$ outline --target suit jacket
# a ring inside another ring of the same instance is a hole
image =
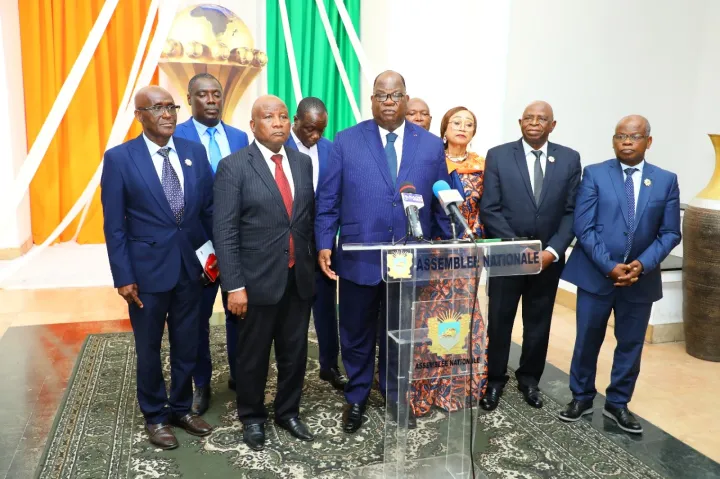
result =
[[[313,235],[314,211],[314,195],[311,158],[289,147],[286,151],[294,183],[293,216],[289,218],[275,179],[257,145],[254,141],[250,146],[242,149],[221,161],[215,177],[214,190],[215,205],[214,224],[214,243],[222,278],[222,286],[225,291],[231,291],[242,287],[246,287],[249,304],[262,305],[271,305],[279,302],[286,288],[288,275],[287,271],[290,233],[293,237],[295,253],[295,271],[300,298],[309,299],[314,293],[314,276],[315,254]]]
[[[552,247],[558,255],[560,262],[564,262],[565,251],[574,237],[572,226],[576,192],[580,181],[581,173],[580,154],[576,151],[560,145],[548,142],[546,167],[540,201],[536,203],[533,193],[524,149],[522,139],[489,149],[485,162],[484,190],[482,195],[480,215],[488,238],[502,238],[525,237],[541,240],[543,248]],[[551,156],[555,161],[548,161]]]
[[[578,239],[561,278],[593,294],[602,295],[610,294],[615,287],[608,275],[618,263],[623,263],[628,231],[628,208],[621,165],[616,158],[586,167],[577,197],[574,221],[574,230]],[[643,168],[642,181],[635,214],[635,232],[627,264],[636,259],[643,263],[643,274],[633,286],[617,288],[617,292],[630,302],[653,302],[662,298],[662,288],[660,264],[681,241],[679,189],[676,175],[646,162]]]
[[[405,122],[402,156],[396,185],[392,184],[377,122],[369,120],[337,133],[323,179],[318,188],[315,233],[318,250],[333,248],[338,227],[340,228],[339,247],[332,266],[340,277],[362,285],[375,285],[381,281],[380,254],[376,251],[351,252],[341,250],[344,243],[384,243],[402,239],[406,231],[406,217],[398,190],[398,186],[408,181],[415,186],[417,193],[423,196],[425,207],[420,210],[420,219],[425,237],[436,236],[449,237],[449,221],[438,201],[433,197],[432,186],[438,180],[450,181],[442,142],[438,137],[409,122]]]
[[[113,148],[105,153],[101,184],[101,199],[104,215],[104,230],[108,254],[115,287],[137,283],[140,291],[152,293],[168,291],[175,287],[180,276],[181,264],[192,277],[200,279],[202,267],[194,251],[211,238],[213,205],[212,190],[212,174],[204,147],[177,137],[172,137],[183,170],[185,207],[181,224],[176,223],[142,134],[136,138]]]
[[[326,173],[329,155],[333,145],[332,142],[323,137],[317,142],[318,152],[318,161],[319,165],[318,180],[318,185],[322,182]],[[291,134],[284,146],[289,147],[295,150],[298,150],[297,146]]]
[[[248,137],[246,133],[223,122],[221,122],[227,136],[231,153],[236,152],[241,149],[248,146]],[[196,127],[191,118],[186,121],[177,125],[175,136],[183,138],[195,142],[202,143],[199,137]]]

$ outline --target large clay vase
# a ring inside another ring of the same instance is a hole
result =
[[[710,138],[714,146],[716,166],[710,182],[690,203],[684,215],[683,226],[683,304],[686,350],[691,356],[710,361],[720,361],[720,135],[710,134]]]

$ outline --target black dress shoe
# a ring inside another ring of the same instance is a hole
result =
[[[205,387],[197,387],[194,392],[193,396],[193,400],[191,408],[192,413],[196,415],[203,415],[208,409],[210,400],[211,392],[210,385]]]
[[[388,405],[390,414],[391,420],[399,424],[398,414],[398,410],[399,406],[396,404]],[[408,414],[408,418],[407,429],[417,429],[417,423],[416,418],[411,410],[409,410]]]
[[[265,439],[265,426],[263,422],[259,424],[247,424],[243,426],[243,441],[249,448],[255,451],[261,451],[264,449]]]
[[[365,404],[354,403],[356,404],[348,404],[345,408],[342,419],[343,419],[343,431],[351,434],[356,432],[362,425],[362,421],[365,408]]]
[[[567,406],[565,409],[558,414],[559,419],[566,422],[577,422],[582,416],[594,413],[593,412],[593,401],[582,401],[573,399]]]
[[[641,425],[627,407],[615,407],[606,403],[603,410],[603,415],[613,420],[621,430],[634,434],[640,434],[644,431]]]
[[[235,380],[231,379],[229,379],[228,382],[228,388],[231,390],[235,391],[236,389],[236,384]]]
[[[314,440],[314,435],[309,431],[307,427],[298,417],[296,417],[285,420],[276,421],[276,424],[287,431],[293,436],[298,439],[309,442]]]
[[[489,411],[496,409],[499,403],[500,398],[502,395],[502,389],[496,387],[488,386],[484,395],[480,402],[482,409]]]
[[[340,371],[336,366],[327,370],[320,370],[319,376],[321,380],[329,382],[335,390],[343,391],[347,383],[347,379]]]
[[[543,404],[539,389],[535,386],[518,386],[518,388],[523,394],[526,403],[535,408],[542,408]]]

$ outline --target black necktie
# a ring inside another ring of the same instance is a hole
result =
[[[536,204],[539,204],[541,194],[543,185],[543,172],[541,163],[541,159],[542,151],[536,150],[532,150],[532,152],[536,158],[534,165],[534,197],[536,201]]]

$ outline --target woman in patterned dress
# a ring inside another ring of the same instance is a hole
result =
[[[472,299],[476,307],[472,323],[472,348],[473,358],[479,358],[479,362],[473,365],[473,379],[471,385],[467,375],[455,376],[468,366],[450,366],[426,369],[421,374],[422,379],[413,382],[410,392],[410,403],[413,414],[417,417],[425,416],[433,406],[452,412],[477,403],[484,393],[487,381],[487,372],[485,326],[482,316],[480,303],[472,298],[475,291],[474,281],[465,279],[444,280],[430,280],[418,299],[429,303],[419,304],[416,316],[416,328],[427,328],[429,317],[442,317],[445,312],[442,303],[431,303],[435,301],[456,298],[463,294]],[[449,110],[442,119],[440,131],[445,147],[447,165],[455,186],[464,195],[465,201],[460,210],[476,237],[484,238],[484,229],[480,219],[480,199],[483,191],[484,159],[475,153],[468,151],[468,147],[477,130],[476,116],[465,107],[459,106]],[[427,344],[416,348],[416,362],[432,363],[440,358],[429,351]]]

